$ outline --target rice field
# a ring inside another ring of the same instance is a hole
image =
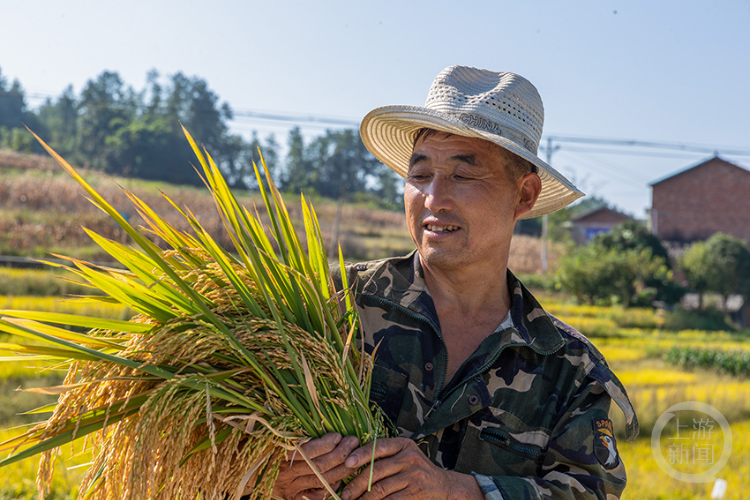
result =
[[[78,484],[85,468],[79,466],[90,461],[90,453],[82,453],[82,446],[79,442],[74,448],[67,446],[59,450],[57,457],[57,472],[53,480],[50,493],[44,498],[48,500],[72,500],[77,498]],[[10,467],[4,468],[0,485],[0,500],[31,499],[37,498],[36,473],[39,459],[33,457],[21,461]],[[4,441],[18,433],[19,429],[10,431],[0,431],[0,442]]]
[[[18,414],[55,401],[53,396],[18,391],[19,388],[58,385],[63,379],[65,373],[52,366],[43,366],[37,361],[0,362],[0,442],[20,433],[30,424],[39,419],[39,416],[23,416]],[[0,296],[0,309],[16,309],[39,310],[71,314],[83,314],[112,319],[127,319],[133,315],[132,311],[120,305],[96,301],[76,301],[57,296]],[[87,454],[81,454],[82,442],[73,449],[69,446],[61,449],[57,460],[59,473],[54,478],[51,491],[44,499],[51,500],[66,500],[76,498],[78,483],[84,468],[74,468],[76,464],[86,463],[90,458]],[[0,475],[0,500],[23,499],[37,499],[36,472],[39,458],[30,458],[1,470]],[[0,342],[15,342],[21,340],[0,333]],[[12,274],[22,274],[17,269]],[[33,275],[38,271],[26,271]]]
[[[750,379],[735,377],[709,370],[687,370],[665,363],[664,356],[674,346],[690,346],[750,351],[750,337],[749,333],[711,332],[692,330],[670,332],[659,329],[659,316],[648,310],[570,305],[560,298],[539,297],[551,313],[581,330],[593,340],[626,387],[641,422],[641,435],[631,444],[620,438],[617,446],[628,471],[629,484],[622,498],[644,500],[710,498],[712,483],[687,483],[671,478],[658,467],[651,450],[651,432],[659,416],[672,405],[686,401],[700,401],[712,405],[728,419],[733,435],[733,448],[728,463],[717,476],[728,481],[727,499],[745,498],[750,485],[750,409]],[[61,374],[52,368],[37,367],[32,363],[0,363],[0,428],[29,423],[30,418],[17,416],[16,412],[45,404],[35,394],[13,392],[17,387],[46,384],[61,379]],[[131,312],[100,302],[83,303],[67,301],[56,297],[0,297],[0,308],[47,309],[62,312],[81,311],[75,308],[90,307],[103,317],[127,318]],[[0,485],[0,499],[36,499],[35,460],[31,459],[2,470]],[[71,467],[87,460],[68,447],[62,450],[58,462],[62,466],[48,498],[59,499],[75,498],[77,482],[82,470]],[[617,429],[624,427],[620,411],[615,409],[610,413]],[[667,449],[671,435],[666,431],[661,437],[662,451]],[[11,434],[7,431],[2,431],[0,441]]]
[[[628,485],[623,494],[623,500],[677,500],[710,499],[713,483],[690,483],[677,480],[661,471],[656,464],[652,454],[650,439],[641,438],[632,443],[618,442],[618,449],[628,472]],[[727,463],[715,477],[726,480],[728,484],[724,500],[739,500],[747,498],[747,492],[750,485],[750,445],[747,438],[750,437],[750,419],[731,423],[733,437],[732,452]],[[663,450],[667,447],[667,438],[663,438],[661,444]],[[710,442],[719,446],[718,440]]]
[[[547,297],[540,300],[550,313],[583,332],[594,342],[625,386],[641,423],[640,436],[631,444],[620,438],[618,448],[628,472],[629,483],[622,498],[639,500],[710,499],[713,483],[688,483],[672,478],[659,468],[651,450],[651,433],[660,415],[673,405],[687,401],[705,402],[719,410],[728,421],[733,435],[732,452],[728,462],[716,477],[726,480],[729,484],[724,499],[745,499],[750,488],[750,409],[750,379],[734,377],[711,370],[687,370],[665,362],[664,357],[673,347],[750,351],[750,334],[746,332],[709,332],[697,330],[667,331],[660,329],[665,317],[647,309],[629,309],[569,304],[559,297]],[[660,440],[661,453],[666,454],[674,436],[666,426]],[[624,420],[620,411],[615,408],[610,413],[616,428],[624,429]],[[718,433],[710,443],[720,449]],[[691,472],[702,472],[708,468],[704,466]]]

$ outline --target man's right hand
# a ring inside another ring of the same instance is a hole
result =
[[[359,442],[355,436],[343,437],[337,433],[329,433],[320,438],[309,441],[300,447],[308,458],[312,460],[318,470],[335,491],[340,485],[341,480],[354,473],[354,469],[348,468],[343,464],[351,452],[358,448]],[[293,451],[287,453],[287,462],[282,464],[273,491],[274,496],[288,500],[301,500],[305,498],[312,500],[322,500],[330,496],[328,492],[318,478],[298,452],[295,457]]]

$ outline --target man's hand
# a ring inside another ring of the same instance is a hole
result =
[[[373,448],[371,444],[357,449],[346,459],[345,466],[354,469],[367,465],[345,488],[342,496],[343,500],[351,500],[360,498],[364,500],[437,499],[455,500],[462,499],[483,499],[483,495],[473,476],[445,470],[433,464],[422,452],[412,440],[404,438],[377,439],[375,450],[375,459],[371,492],[367,491],[370,474],[369,464],[372,457]]]
[[[335,491],[340,485],[340,481],[355,472],[344,465],[344,461],[359,444],[358,439],[354,436],[343,437],[337,433],[329,433],[318,439],[312,440],[300,446],[302,450],[312,461]],[[282,465],[273,492],[274,496],[288,500],[301,500],[305,498],[312,500],[322,500],[331,496],[299,453],[292,459],[294,452],[288,452],[287,457],[288,462]]]

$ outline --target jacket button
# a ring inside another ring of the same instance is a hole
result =
[[[433,363],[429,362],[427,362],[426,364],[425,362],[424,369],[427,371],[432,371],[433,369]]]
[[[476,395],[470,395],[468,399],[469,404],[473,406],[479,404],[480,400],[478,396]]]

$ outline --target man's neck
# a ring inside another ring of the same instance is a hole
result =
[[[434,302],[438,313],[452,311],[460,311],[467,317],[495,315],[501,314],[504,319],[511,304],[507,280],[507,260],[489,265],[466,268],[458,270],[447,270],[431,267],[425,261],[421,260],[425,283]]]
[[[479,268],[462,268],[453,272],[440,269],[431,268],[421,260],[426,284],[434,303],[440,324],[441,334],[447,349],[446,379],[451,380],[459,368],[487,337],[493,333],[507,315],[511,304],[507,281],[507,262]]]

